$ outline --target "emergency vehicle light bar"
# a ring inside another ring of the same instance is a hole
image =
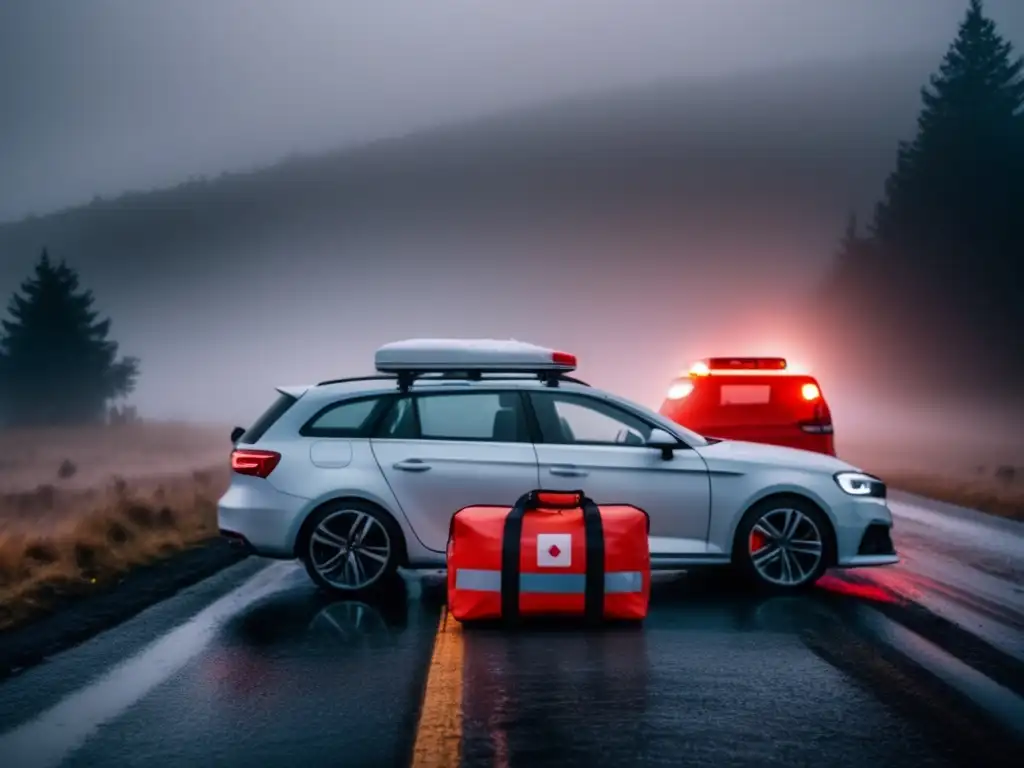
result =
[[[416,376],[431,373],[465,374],[468,378],[475,378],[484,373],[531,373],[550,383],[556,382],[559,376],[577,369],[576,355],[513,340],[471,339],[411,339],[383,345],[375,353],[375,365],[378,372],[398,375],[400,382],[410,383]]]
[[[689,372],[691,376],[705,376],[716,372],[761,371],[784,371],[787,367],[787,362],[784,358],[772,357],[736,357],[730,358],[716,357],[695,362]]]

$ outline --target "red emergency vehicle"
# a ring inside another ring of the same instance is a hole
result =
[[[771,444],[835,455],[833,427],[831,413],[817,380],[813,376],[789,370],[785,358],[751,357],[716,357],[699,361],[692,366],[687,375],[673,380],[660,412],[674,421],[705,436]]]

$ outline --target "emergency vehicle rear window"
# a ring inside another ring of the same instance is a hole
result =
[[[771,385],[765,384],[722,384],[720,391],[720,405],[724,406],[733,405],[759,405],[768,404],[771,399]]]

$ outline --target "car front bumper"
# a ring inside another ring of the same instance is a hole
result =
[[[834,509],[837,551],[837,567],[847,568],[892,565],[900,561],[891,536],[893,522],[892,515],[884,499],[871,499],[850,498]]]

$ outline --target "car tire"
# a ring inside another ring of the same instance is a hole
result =
[[[404,544],[400,530],[390,515],[374,505],[358,500],[342,500],[324,506],[312,513],[304,528],[298,554],[313,582],[323,590],[333,595],[350,597],[388,588],[398,579],[397,570]]]
[[[745,513],[737,529],[733,552],[733,564],[739,576],[759,589],[776,593],[790,593],[812,588],[834,561],[834,534],[829,520],[816,505],[805,499],[793,496],[780,496],[766,499],[756,504]]]

